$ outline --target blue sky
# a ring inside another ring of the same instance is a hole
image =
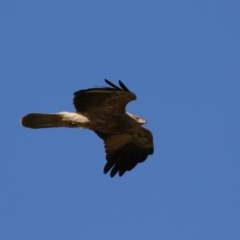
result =
[[[0,238],[4,240],[29,239],[88,239],[152,239],[177,240],[240,239],[240,150],[240,26],[240,1],[108,1],[9,1],[0,2],[0,82],[1,131],[0,172]],[[127,173],[121,178],[117,176],[113,179],[103,173],[105,157],[102,141],[93,133],[87,130],[63,129],[53,129],[31,130],[20,126],[20,117],[31,112],[44,112],[75,111],[72,102],[73,92],[81,89],[105,85],[104,77],[116,83],[120,78],[139,98],[128,105],[127,110],[149,120],[146,126],[154,135],[155,153],[132,171]]]

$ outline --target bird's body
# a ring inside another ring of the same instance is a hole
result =
[[[146,122],[143,118],[126,112],[125,107],[128,102],[136,99],[136,95],[128,90],[124,84],[119,80],[120,88],[109,81],[105,80],[111,87],[86,89],[75,92],[73,102],[76,109],[76,113],[62,112],[52,114],[36,113],[31,113],[23,117],[21,121],[23,126],[35,129],[38,128],[64,127],[75,128],[84,128],[95,131],[98,136],[103,139],[105,144],[106,158],[108,162],[103,170],[106,174],[112,167],[111,174],[112,178],[118,171],[121,177],[127,170],[129,171],[137,165],[137,163],[144,161],[149,154],[153,154],[153,142],[151,132],[140,126]]]

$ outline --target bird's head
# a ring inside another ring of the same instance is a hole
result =
[[[127,113],[130,117],[136,121],[141,125],[148,123],[147,122],[146,120],[141,117],[139,117],[139,116],[128,113]]]

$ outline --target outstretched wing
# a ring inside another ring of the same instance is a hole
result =
[[[106,154],[106,158],[107,162],[104,168],[104,174],[111,170],[110,176],[114,177],[118,172],[120,177],[127,171],[131,170],[139,163],[145,161],[148,155],[152,155],[154,150],[153,143],[153,137],[150,131],[142,127],[131,133],[110,134],[97,131],[94,132],[104,141],[104,145]]]
[[[81,113],[89,111],[96,112],[102,112],[100,113],[106,112],[110,114],[119,115],[124,113],[126,105],[131,101],[136,99],[136,95],[128,90],[128,88],[119,80],[120,87],[115,85],[108,80],[105,79],[105,82],[112,87],[92,88],[84,90],[80,90],[74,93],[74,97],[73,102],[77,112]]]

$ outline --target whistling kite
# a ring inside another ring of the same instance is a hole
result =
[[[62,112],[52,114],[32,113],[28,114],[22,118],[21,123],[23,126],[35,129],[40,128],[59,127],[82,128],[86,128],[94,131],[104,142],[107,163],[104,168],[104,174],[111,170],[110,176],[114,177],[117,172],[121,176],[127,171],[131,170],[139,163],[145,161],[148,156],[153,154],[153,138],[151,132],[140,126],[146,123],[146,120],[138,116],[126,112],[125,109],[126,105],[131,101],[136,99],[136,95],[133,93],[119,80],[120,87],[117,86],[105,79],[105,82],[112,87],[92,88],[78,91],[74,93],[73,103],[76,109],[76,113]]]

